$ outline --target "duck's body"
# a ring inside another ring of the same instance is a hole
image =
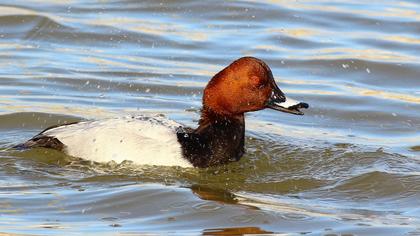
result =
[[[43,147],[52,148],[63,152],[69,155],[97,162],[108,162],[113,161],[119,163],[127,160],[139,165],[150,165],[192,167],[209,167],[239,160],[244,152],[244,138],[245,128],[243,119],[227,119],[221,118],[216,122],[203,124],[200,128],[195,130],[184,127],[180,124],[161,116],[148,117],[144,116],[128,116],[94,121],[86,121],[48,128],[24,144],[26,148]]]
[[[64,152],[69,155],[97,162],[107,162],[114,161],[119,163],[125,160],[129,160],[136,164],[141,164],[170,166],[193,167],[183,156],[182,148],[178,140],[177,131],[181,125],[175,122],[160,116],[153,117],[137,116],[128,116],[101,120],[99,121],[87,121],[51,128],[44,131],[26,143],[27,146],[35,147],[37,146],[44,147],[48,144],[53,148]]]
[[[198,128],[194,129],[186,128],[179,124],[161,117],[147,117],[143,116],[116,118],[97,121],[86,121],[58,126],[50,127],[18,147],[31,148],[38,147],[51,148],[65,152],[69,155],[99,162],[105,162],[114,161],[118,163],[128,160],[138,164],[191,167],[206,167],[224,164],[239,160],[244,152],[244,141],[245,129],[244,112],[262,110],[267,107],[294,114],[302,114],[297,108],[307,108],[307,104],[303,103],[280,105],[286,102],[284,95],[275,84],[271,71],[265,63],[258,59],[249,57],[245,57],[236,61],[214,76],[207,86],[204,92],[202,113]]]

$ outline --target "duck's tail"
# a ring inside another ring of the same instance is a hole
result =
[[[64,149],[64,144],[56,138],[40,134],[27,141],[24,143],[19,144],[12,147],[13,149],[22,150],[27,149],[40,147],[47,148],[55,149],[61,151]]]

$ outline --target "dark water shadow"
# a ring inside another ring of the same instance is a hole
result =
[[[258,227],[240,227],[236,228],[221,228],[211,229],[207,229],[203,231],[203,235],[241,235],[260,234],[272,234],[275,232],[266,231]]]

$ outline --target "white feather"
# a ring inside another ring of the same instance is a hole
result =
[[[155,165],[170,166],[193,167],[182,155],[182,148],[177,138],[176,129],[180,124],[161,117],[140,117],[131,117],[115,118],[98,121],[86,121],[71,125],[62,126],[48,130],[43,134],[55,137],[63,143],[66,147],[64,151],[69,155],[98,162],[106,162],[113,161],[120,163],[126,159],[140,165]]]

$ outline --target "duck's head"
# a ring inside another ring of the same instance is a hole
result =
[[[308,103],[298,102],[286,98],[284,94],[276,84],[271,71],[267,64],[259,59],[251,57],[244,57],[235,61],[214,76],[209,82],[204,91],[203,100],[203,105],[204,109],[208,109],[220,115],[228,116],[232,116],[252,111],[256,111],[268,108],[288,113],[299,115],[304,115],[299,109],[309,107]]]

